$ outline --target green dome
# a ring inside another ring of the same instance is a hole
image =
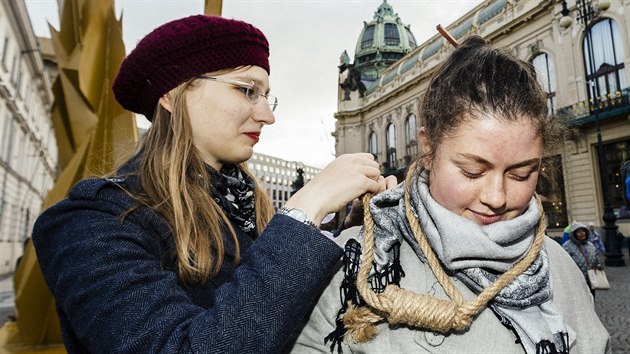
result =
[[[403,24],[398,16],[394,11],[391,5],[384,0],[375,13],[373,20],[368,23],[364,22],[364,27],[358,39],[355,52],[354,64],[361,74],[361,80],[369,83],[374,81],[379,77],[380,73],[383,69],[397,61],[410,51],[416,47],[416,42],[414,37],[410,30],[410,26]]]

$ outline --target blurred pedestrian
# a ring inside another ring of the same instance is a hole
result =
[[[582,273],[591,290],[591,294],[595,297],[595,290],[591,285],[587,272],[588,269],[595,268],[600,269],[602,268],[596,247],[588,240],[590,231],[584,224],[578,223],[574,223],[571,228],[569,240],[564,243],[563,247],[574,261]]]
[[[600,263],[603,267],[604,263],[605,251],[605,246],[603,241],[599,233],[597,232],[595,224],[592,222],[588,222],[589,235],[588,240],[594,245],[597,251]]]

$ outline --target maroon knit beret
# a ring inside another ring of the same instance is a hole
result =
[[[187,80],[204,73],[247,65],[254,65],[270,71],[268,58],[269,54],[268,41],[260,30],[245,22],[213,16],[195,15],[169,22],[155,29],[141,40],[136,47],[123,61],[113,84],[113,91],[116,99],[123,107],[131,111],[145,115],[147,119],[152,120],[154,111],[160,97]]]

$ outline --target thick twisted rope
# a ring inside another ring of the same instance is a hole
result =
[[[350,306],[344,317],[344,324],[353,340],[362,342],[372,339],[376,334],[375,324],[384,319],[391,324],[403,324],[443,333],[466,330],[470,325],[474,317],[506,286],[527,269],[538,256],[544,240],[545,218],[540,198],[535,195],[541,214],[532,246],[526,255],[509,270],[503,274],[493,283],[487,287],[472,301],[464,302],[462,294],[454,285],[442,266],[423,231],[417,218],[412,212],[410,198],[411,177],[416,164],[410,166],[406,182],[405,200],[406,208],[406,216],[412,231],[433,273],[451,300],[443,300],[432,296],[414,293],[391,284],[380,294],[373,291],[369,285],[368,279],[374,258],[374,223],[369,208],[370,194],[363,197],[364,213],[364,256],[357,277],[357,288],[361,296],[370,308],[358,308]]]

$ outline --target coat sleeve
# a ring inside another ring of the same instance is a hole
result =
[[[282,215],[274,217],[263,234],[248,249],[230,281],[216,288],[212,307],[205,309],[194,304],[172,270],[163,269],[156,235],[138,222],[121,221],[120,215],[125,209],[112,203],[86,199],[65,200],[45,212],[37,221],[33,235],[39,261],[46,280],[56,300],[58,312],[85,350],[94,353],[245,353],[278,353],[311,307],[342,253],[341,248],[309,226]]]
[[[344,275],[344,269],[341,262],[339,262],[334,276],[319,298],[304,327],[290,348],[290,353],[301,354],[332,353],[336,353],[338,348],[334,346],[331,340],[325,341],[327,336],[336,330],[336,323],[337,315],[342,306],[340,296],[340,290]],[[360,228],[359,226],[344,230],[335,240],[339,245],[343,245],[351,238],[356,238]],[[343,349],[349,350],[346,344],[341,344]]]

